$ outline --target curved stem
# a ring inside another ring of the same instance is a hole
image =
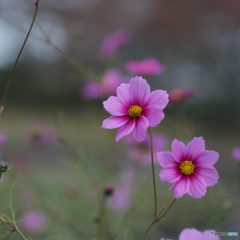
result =
[[[157,197],[156,190],[155,175],[154,165],[153,156],[153,141],[151,132],[149,128],[148,127],[149,136],[150,134],[151,144],[151,155],[152,171],[153,180],[154,196],[154,215],[156,218],[157,212]]]
[[[0,107],[2,107],[4,103],[11,81],[14,71],[19,59],[22,52],[29,36],[32,29],[33,25],[34,24],[38,9],[36,8],[38,7],[36,7],[33,19],[30,27],[26,37],[23,44],[17,57],[11,72],[10,75],[6,88],[4,94]],[[38,1],[39,3],[39,0]]]

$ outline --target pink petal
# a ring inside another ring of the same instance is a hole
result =
[[[110,117],[104,120],[102,126],[102,128],[108,129],[112,129],[117,128],[121,126],[127,122],[130,118],[129,116],[110,116]]]
[[[186,148],[183,142],[176,140],[178,139],[173,139],[175,140],[173,141],[171,146],[172,150],[172,153],[173,157],[176,161],[181,162],[188,159],[185,158],[185,154]]]
[[[130,78],[130,89],[132,104],[135,105],[142,106],[149,97],[150,91],[150,87],[146,80],[141,77]]]
[[[135,126],[135,119],[129,119],[129,121],[122,126],[118,128],[120,129],[117,130],[116,137],[116,142],[118,142],[123,136],[127,135],[132,132]]]
[[[119,116],[128,115],[128,108],[121,103],[117,97],[112,96],[107,99],[107,100],[103,102],[104,107],[106,110],[107,111],[111,114],[115,116]]]
[[[131,84],[126,84],[124,83],[120,85],[117,89],[117,96],[121,103],[128,107],[129,108],[130,108],[132,104],[131,102],[130,85]]]
[[[176,182],[174,187],[173,188],[173,194],[174,198],[178,198],[181,197],[189,191],[190,187],[190,181],[188,176],[182,175],[181,179],[177,182]]]
[[[179,240],[204,240],[201,237],[202,233],[201,235],[201,232],[193,228],[191,229],[187,228],[185,229],[180,233]]]
[[[194,161],[193,161],[195,166],[202,166],[200,165],[207,166],[213,166],[217,161],[219,157],[219,154],[218,153],[214,151],[205,150],[201,152],[198,155],[196,160]]]
[[[146,118],[147,116],[148,122],[149,120],[149,125],[150,127],[154,127],[158,125],[161,121],[162,120],[163,120],[165,116],[162,110],[159,106],[155,104],[156,105],[147,105],[143,110],[143,114]]]
[[[204,179],[207,185],[207,186],[211,186],[215,185],[218,181],[219,177],[217,170],[213,167],[208,167],[204,168],[198,167],[195,171],[197,175],[201,175],[199,176]]]
[[[177,162],[172,156],[172,152],[166,151],[165,152],[161,152],[157,153],[157,160],[162,167],[167,167],[167,165],[172,164],[176,164]]]
[[[189,195],[195,198],[200,198],[206,194],[206,191],[207,185],[204,179],[198,175],[197,174],[193,174],[189,176],[190,180],[190,188],[188,192]]]
[[[206,240],[220,240],[220,237],[218,236],[211,237],[211,232],[217,232],[214,230],[205,230],[202,234],[202,235],[201,239]]]
[[[235,157],[235,161],[236,159],[239,163],[240,161],[240,148],[236,147],[232,150],[232,155],[234,159]]]
[[[147,101],[145,105],[149,105],[154,104],[160,105],[158,106],[163,109],[167,106],[169,99],[168,100],[169,94],[168,96],[167,91],[160,90],[156,90],[151,92]]]
[[[166,182],[170,182],[170,183],[178,181],[181,177],[182,175],[179,171],[179,169],[175,166],[177,165],[171,165],[167,168],[165,168],[161,170],[159,176],[161,179],[161,181]]]
[[[204,142],[203,137],[194,137],[196,138],[192,138],[194,139],[188,143],[186,147],[186,157],[187,159],[185,160],[190,160],[194,161],[196,157],[200,152],[205,150],[205,140]]]
[[[145,140],[146,136],[147,129],[149,125],[149,122],[147,118],[142,115],[141,115],[136,119],[135,120],[135,127],[133,131],[133,136],[136,141],[140,142],[144,140]]]

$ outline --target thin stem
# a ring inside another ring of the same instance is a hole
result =
[[[105,195],[103,194],[101,199],[99,209],[98,224],[98,232],[97,234],[99,239],[101,239],[102,232],[103,228],[103,221],[105,209],[106,199]]]
[[[14,71],[19,59],[22,52],[29,36],[36,18],[37,12],[38,11],[36,7],[33,19],[30,27],[26,37],[23,44],[17,57],[11,72],[10,75],[6,88],[4,94],[0,107],[2,107],[4,103],[11,81]]]
[[[23,238],[21,239],[27,240],[27,239],[18,228],[16,228],[16,232]]]
[[[162,219],[165,215],[170,209],[173,205],[177,199],[174,199],[170,206],[168,208],[165,212],[158,220]]]
[[[154,196],[154,215],[156,218],[157,212],[157,197],[156,190],[155,175],[154,165],[153,156],[153,141],[151,132],[149,128],[148,127],[149,136],[150,134],[151,144],[151,155],[152,171],[153,180]]]
[[[155,219],[154,219],[151,224],[150,224],[148,228],[142,236],[140,240],[144,239],[144,238],[148,232],[154,224],[156,221]]]

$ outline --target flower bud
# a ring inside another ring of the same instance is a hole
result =
[[[6,172],[8,168],[8,166],[5,162],[1,162],[0,165],[0,172]]]
[[[2,217],[1,218],[1,223],[5,225],[9,222],[8,221],[6,218]]]
[[[109,184],[105,187],[104,191],[104,195],[107,196],[111,196],[113,194],[114,190],[114,185],[110,184]]]

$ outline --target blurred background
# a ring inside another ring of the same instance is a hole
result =
[[[94,239],[99,223],[97,219],[102,190],[109,182],[114,185],[121,203],[106,203],[107,212],[102,226],[104,230],[100,239],[139,239],[152,218],[148,201],[140,193],[153,202],[151,184],[151,166],[136,163],[128,153],[128,144],[123,140],[115,142],[116,130],[101,129],[102,121],[110,115],[103,108],[102,103],[110,94],[83,95],[88,91],[92,94],[98,87],[88,87],[88,83],[103,83],[108,71],[115,68],[121,76],[121,82],[129,82],[130,78],[136,76],[126,67],[129,61],[153,58],[158,60],[165,71],[158,74],[146,74],[146,78],[152,89],[163,89],[172,94],[173,101],[164,111],[166,118],[154,130],[165,137],[168,143],[164,148],[170,150],[172,140],[176,138],[187,143],[195,136],[203,136],[206,142],[206,149],[219,152],[220,158],[215,166],[219,173],[219,183],[210,189],[205,197],[199,200],[186,196],[178,200],[170,212],[171,218],[154,226],[146,239],[172,238],[177,239],[182,229],[188,227],[200,230],[215,229],[219,232],[240,230],[240,217],[239,208],[240,164],[232,155],[233,147],[240,147],[240,80],[240,2],[236,0],[183,0],[179,1],[153,0],[59,0],[40,1],[38,14],[34,26],[15,71],[0,120],[1,132],[5,137],[1,146],[1,160],[15,166],[9,173],[5,173],[0,183],[0,199],[8,202],[10,189],[14,182],[13,198],[18,218],[29,212],[39,221],[44,223],[40,229],[21,223],[23,232],[28,239]],[[0,96],[3,96],[12,67],[30,26],[35,8],[34,1],[26,0],[1,0],[0,8]],[[125,29],[127,33],[126,41],[109,57],[101,57],[101,49],[107,38],[120,29]],[[156,163],[156,178],[160,205],[169,205],[173,199],[169,184],[160,182],[158,175],[161,167]],[[0,212],[6,214],[10,212],[1,203]],[[184,98],[183,89],[191,89]],[[123,188],[131,182],[131,190]],[[15,233],[10,239],[20,239]],[[131,199],[125,205],[123,199]],[[176,98],[176,89],[181,92]],[[118,194],[117,189],[124,189]]]

